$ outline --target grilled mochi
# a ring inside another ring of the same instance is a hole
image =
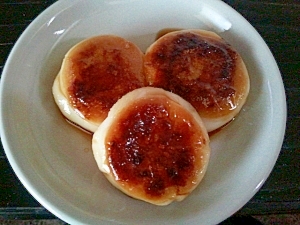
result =
[[[147,50],[145,54],[144,65],[146,80],[150,86],[159,87],[179,95],[192,104],[200,115],[208,131],[209,132],[221,127],[233,119],[241,109],[245,102],[249,92],[250,83],[247,70],[241,57],[234,48],[227,43],[219,36],[213,32],[201,30],[180,30],[167,33],[154,42]]]
[[[179,96],[175,94],[159,88],[149,87],[145,87],[134,90],[122,97],[111,109],[108,116],[93,135],[92,144],[93,153],[99,168],[105,175],[108,180],[117,188],[126,194],[134,198],[157,205],[167,205],[174,201],[181,201],[186,197],[195,189],[202,179],[205,173],[209,159],[210,151],[208,133],[195,109],[189,103]]]
[[[102,35],[83,40],[69,50],[65,56],[60,70],[53,84],[53,92],[54,98],[62,113],[69,121],[90,132],[94,132],[106,117],[109,110],[117,100],[127,93],[137,88],[143,87],[145,83],[143,71],[143,54],[137,46],[130,42],[120,37],[111,35]]]

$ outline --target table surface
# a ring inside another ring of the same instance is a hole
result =
[[[248,214],[253,215],[287,213],[300,213],[300,140],[300,59],[299,48],[300,26],[300,0],[223,0],[228,4],[238,11],[254,26],[264,39],[270,48],[277,62],[282,75],[286,93],[288,110],[286,134],[279,157],[273,170],[266,182],[260,190],[237,214]],[[56,217],[43,207],[30,195],[17,178],[9,164],[4,152],[2,145],[0,151],[0,219],[48,219]],[[56,0],[26,0],[1,0],[0,5],[0,73],[1,75],[7,57],[16,40],[34,18],[46,8]]]

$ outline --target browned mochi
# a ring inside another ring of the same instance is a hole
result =
[[[200,117],[193,107],[186,101],[177,95],[163,90],[164,89],[149,87],[144,87],[133,91],[127,94],[118,101],[112,108],[108,116],[93,135],[92,146],[95,158],[100,169],[106,176],[113,185],[131,197],[138,199],[157,205],[166,205],[175,200],[180,201],[195,189],[205,174],[210,154],[209,137]]]
[[[177,94],[192,104],[196,109],[200,115],[208,131],[214,130],[222,126],[231,120],[240,111],[246,100],[249,90],[249,79],[247,70],[240,55],[227,43],[219,36],[213,32],[201,30],[181,30],[168,33],[161,37],[148,48],[145,54],[144,66],[146,77],[148,84],[155,87],[159,87]]]
[[[137,46],[130,42],[120,37],[111,35],[101,35],[84,40],[69,50],[64,59],[59,75],[60,88],[63,94],[68,100],[70,104],[80,115],[86,121],[95,124],[94,129],[106,118],[109,110],[117,100],[127,93],[137,88],[143,87],[145,83],[143,71],[143,54]],[[67,118],[72,121],[78,123],[71,118]],[[90,130],[90,128],[83,127]]]

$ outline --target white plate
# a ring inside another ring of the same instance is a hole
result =
[[[170,0],[93,0],[88,1],[60,0],[43,12],[24,32],[14,47],[4,68],[1,83],[1,138],[9,161],[20,180],[29,191],[41,204],[58,217],[71,224],[216,224],[227,218],[243,206],[259,189],[267,178],[275,163],[281,148],[285,128],[286,114],[285,95],[280,73],[273,57],[265,43],[259,35],[246,20],[226,4],[218,0]],[[91,136],[83,133],[65,122],[53,100],[51,92],[52,83],[59,69],[64,55],[71,46],[83,39],[91,36],[110,33],[129,39],[144,50],[153,42],[158,31],[165,28],[199,28],[215,31],[235,47],[242,56],[249,70],[251,85],[250,96],[240,115],[227,127],[212,137],[212,155],[206,176],[198,188],[184,202],[174,203],[166,207],[159,207],[129,198],[110,185],[98,170],[91,151]]]

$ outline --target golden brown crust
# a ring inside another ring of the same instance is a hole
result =
[[[184,199],[191,191],[195,189],[203,177],[207,167],[210,151],[208,134],[198,114],[190,104],[178,96],[158,88],[144,87],[133,91],[122,98],[114,105],[107,118],[94,134],[93,139],[93,151],[100,170],[103,171],[110,182],[119,189],[128,195],[135,198],[158,205],[166,205],[175,200],[180,201]]]
[[[84,119],[89,120],[95,123],[101,123],[105,118],[109,110],[115,102],[125,94],[137,88],[144,86],[143,61],[143,54],[138,47],[123,38],[111,35],[103,35],[87,39],[81,42],[69,50],[64,59],[60,74],[60,83],[62,91],[76,110],[78,110],[84,117]]]
[[[146,78],[150,86],[159,87],[177,94],[182,97],[193,105],[204,120],[213,122],[207,126],[209,131],[216,129],[229,121],[238,113],[245,101],[249,91],[249,80],[247,70],[239,54],[227,43],[219,36],[212,32],[200,30],[181,30],[168,33],[160,38],[146,50],[144,64]],[[217,123],[219,118],[222,123]]]

